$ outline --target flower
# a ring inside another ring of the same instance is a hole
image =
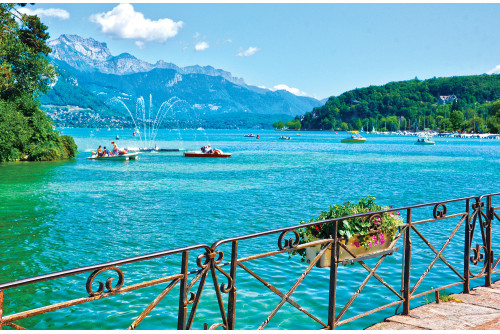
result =
[[[337,237],[346,241],[355,236],[358,239],[350,244],[358,248],[363,246],[367,249],[373,246],[381,245],[385,244],[386,240],[392,240],[399,226],[403,225],[403,221],[398,212],[388,211],[391,207],[378,205],[374,202],[375,197],[361,198],[358,203],[346,202],[342,205],[331,205],[327,211],[322,211],[319,216],[315,218],[311,218],[308,222],[302,220],[301,224],[310,224],[298,230],[300,237],[300,244],[304,244],[317,239],[330,239],[333,228],[333,224],[337,224]],[[302,255],[305,261],[305,249],[292,250],[292,254],[298,254]],[[323,220],[334,219],[337,218],[337,222],[331,222],[325,223]],[[365,214],[360,217],[351,217],[357,214]],[[373,212],[379,212],[384,211],[373,216]],[[372,233],[375,229],[377,233]]]

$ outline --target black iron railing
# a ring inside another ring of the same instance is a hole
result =
[[[286,302],[318,323],[317,329],[332,329],[390,307],[402,306],[402,314],[409,314],[412,299],[462,284],[464,293],[469,293],[471,280],[483,278],[485,286],[491,286],[492,276],[500,272],[500,257],[495,258],[492,246],[492,228],[500,223],[499,206],[493,204],[500,199],[500,193],[475,197],[469,197],[384,210],[328,220],[332,225],[332,238],[300,244],[298,229],[317,224],[316,222],[272,230],[221,240],[210,246],[201,244],[89,266],[57,272],[0,284],[0,330],[4,325],[17,329],[23,329],[19,321],[46,313],[164,283],[169,283],[163,290],[137,317],[127,329],[135,329],[168,294],[178,285],[177,329],[192,329],[202,293],[208,289],[215,292],[221,320],[213,324],[204,324],[204,329],[235,329],[236,318],[245,323],[245,314],[236,313],[238,278],[245,273],[281,298],[279,302],[266,318],[255,324],[255,328],[264,329]],[[369,219],[386,212],[401,212],[406,219],[388,249],[377,253],[358,257],[347,249],[337,237],[337,223],[345,218],[365,217]],[[79,276],[90,272],[86,285],[87,295],[74,299],[16,313],[5,315],[3,306],[9,295],[9,289],[57,279],[69,276]],[[322,249],[310,263],[302,265],[305,269],[287,293],[281,291],[247,266],[249,262],[322,244]],[[329,248],[330,262],[335,264],[324,270],[329,270],[328,300],[324,306],[329,312],[325,320],[304,308],[291,296]],[[181,255],[180,268],[174,274],[125,286],[126,277],[120,267],[127,264],[175,256]],[[389,290],[392,300],[384,305],[377,305],[369,310],[345,319],[345,315],[372,277]],[[342,280],[338,272],[339,264],[348,262],[360,264],[368,273],[360,285],[344,305],[337,305],[337,283]],[[383,278],[377,271],[387,256],[402,251],[401,287],[396,288]],[[456,279],[447,284],[416,292],[438,261],[444,263]],[[412,266],[412,253],[422,251],[413,246],[418,239],[432,252],[434,257],[419,277]],[[276,248],[243,257],[238,255],[242,243],[251,243],[244,248],[253,251],[251,244],[262,238],[273,237],[277,237],[278,244]],[[450,219],[456,224],[440,248],[436,248],[425,234],[450,225]],[[444,255],[451,241],[458,238],[463,246],[452,251],[462,254],[463,262],[458,270]],[[338,255],[341,248],[353,256],[349,261],[340,261]],[[109,277],[105,283],[98,281],[98,289],[94,281],[99,276],[119,277],[116,283]],[[433,224],[435,228],[425,232],[419,227],[425,224]],[[224,250],[231,247],[229,260],[224,262]],[[189,271],[190,259],[192,267],[196,258],[196,269]],[[213,286],[206,285],[207,278],[211,279]],[[500,244],[498,233],[495,246]],[[422,215],[424,219],[412,219]]]

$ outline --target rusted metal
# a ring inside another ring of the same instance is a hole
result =
[[[405,231],[405,244],[403,262],[404,260],[403,271],[403,295],[404,299],[403,308],[403,314],[408,316],[410,308],[410,288],[411,254],[411,249],[412,249],[410,233],[412,225],[411,218],[412,209],[408,207],[407,212],[406,220],[407,227]]]
[[[3,318],[5,322],[10,322],[34,316],[61,309],[80,304],[92,301],[109,297],[131,291],[150,286],[155,285],[182,277],[182,275],[178,274],[154,280],[133,285],[127,287],[123,287],[119,290],[94,296],[80,298],[39,308],[18,313],[7,316]]]
[[[186,251],[182,253],[181,275],[183,275],[180,283],[179,302],[178,319],[178,323],[177,330],[186,330],[187,310],[187,293],[188,267],[189,253],[190,252]]]
[[[328,301],[329,299],[328,308],[328,327],[330,330],[334,330],[336,326],[336,320],[335,316],[336,312],[336,289],[337,285],[338,247],[339,243],[338,238],[338,224],[332,224],[332,233],[330,237],[333,237],[330,262],[331,264],[330,270],[329,289],[329,294]]]
[[[265,328],[265,327],[270,321],[278,311],[289,298],[291,295],[305,278],[307,275],[313,268],[320,259],[321,257],[326,251],[331,244],[331,242],[328,246],[321,250],[314,260],[311,263],[305,271],[299,278],[289,291],[282,298],[280,302],[266,319],[258,328],[260,330]]]
[[[358,315],[352,317],[338,322],[336,325],[337,327],[353,321],[358,319],[369,315],[397,305],[401,304],[404,301],[395,301],[376,308]]]
[[[338,322],[349,308],[357,297],[358,297],[361,292],[375,272],[385,259],[385,257],[388,255],[384,255],[380,257],[373,269],[369,270],[369,274],[365,278],[362,283],[346,304],[339,314],[337,316],[335,322]],[[366,268],[365,269],[369,268],[365,264]]]
[[[486,239],[486,254],[487,254],[485,262],[486,262],[486,267],[485,286],[490,287],[492,282],[491,278],[492,272],[493,256],[491,236],[491,232],[493,217],[492,200],[492,196],[487,196],[487,209]]]
[[[300,244],[299,229],[319,223],[314,222],[266,231],[220,240],[209,246],[202,244],[149,254],[110,262],[57,272],[0,284],[0,327],[5,326],[23,330],[15,321],[64,308],[168,282],[168,286],[153,300],[128,329],[135,329],[141,322],[178,283],[180,287],[178,299],[179,307],[177,329],[192,329],[204,289],[214,289],[220,312],[220,320],[211,325],[205,324],[205,329],[235,329],[237,296],[236,279],[237,267],[242,268],[239,275],[249,274],[282,299],[258,329],[263,329],[282,307],[287,302],[321,325],[323,329],[334,329],[344,324],[394,306],[403,304],[403,314],[409,314],[410,301],[430,293],[438,294],[439,290],[463,284],[464,291],[468,292],[470,281],[484,277],[486,283],[491,282],[492,275],[499,272],[500,257],[495,259],[492,248],[492,229],[499,224],[492,224],[496,218],[500,222],[498,211],[500,207],[493,206],[493,199],[500,198],[500,192],[476,197],[469,197],[390,209],[325,220],[320,223],[331,223],[332,233],[331,238]],[[3,311],[4,290],[64,277],[90,273],[86,286],[88,296],[4,316]],[[406,210],[406,220],[387,250],[357,257],[339,242],[336,225],[344,219],[357,218],[370,222],[385,213]],[[286,294],[282,292],[247,267],[243,263],[284,253],[301,250],[322,244],[322,249]],[[331,259],[328,302],[328,319],[324,322],[301,307],[297,300],[292,300],[291,296],[329,247]],[[170,256],[182,253],[182,261],[178,273],[124,287],[125,278],[120,266],[131,263]],[[335,315],[337,282],[343,279],[337,271],[339,247],[344,249],[353,256],[352,261],[363,267],[368,273],[340,312]],[[361,294],[372,276],[391,292],[396,300],[343,320],[354,302]],[[401,292],[397,291],[377,273],[386,256],[400,249],[394,246],[400,238],[404,240],[401,285]],[[411,287],[411,259],[414,248],[411,241],[418,236],[434,252],[435,256],[419,279]],[[416,294],[416,290],[426,279],[427,274],[438,260],[443,261],[457,276],[457,281],[440,287]],[[453,231],[438,251],[415,225],[426,224],[435,224],[436,228],[453,218],[460,218]],[[465,232],[463,252],[464,266],[463,274],[454,268],[442,254],[463,225]],[[238,250],[242,242],[272,235],[278,236],[278,248],[238,258]],[[412,222],[412,211],[418,208],[432,209],[432,217]],[[196,258],[197,270],[188,271],[189,251],[204,251]],[[218,247],[232,243],[231,260],[223,264],[224,254]],[[455,205],[465,203],[466,211],[458,213],[449,212]],[[97,289],[93,289],[94,281],[109,274],[113,274],[104,283],[100,281]],[[379,258],[374,267],[370,268],[365,262],[369,258]],[[471,265],[483,266],[479,272],[471,273]],[[213,287],[205,284],[209,271],[213,282]],[[223,294],[228,293],[227,314]],[[473,247],[471,242],[478,239],[480,233],[481,241]],[[198,284],[196,294],[190,291]],[[117,284],[111,281],[118,275]],[[230,268],[227,273],[224,269],[225,265]],[[227,282],[219,284],[221,278]]]
[[[280,291],[275,287],[263,279],[254,272],[247,267],[241,263],[238,263],[238,267],[239,266],[255,278],[270,290],[272,291],[279,296],[283,298],[285,297],[285,294]],[[313,315],[289,297],[286,301],[300,311],[304,313],[312,319],[319,323],[325,327],[327,327],[327,325],[318,318]]]
[[[417,234],[436,255],[435,257],[415,284],[410,293],[413,294],[418,287],[434,265],[439,258],[454,271],[460,279],[465,280],[465,278],[451,265],[449,263],[442,255],[442,254],[449,243],[455,235],[465,219],[465,217],[463,217],[454,229],[451,235],[449,236],[439,252],[435,249],[432,245],[422,234],[414,225],[412,228]]]
[[[207,266],[201,273],[201,279],[198,288],[197,293],[193,296],[195,296],[192,302],[192,306],[188,321],[186,325],[186,329],[190,330],[193,323],[200,300],[202,294],[206,279],[209,268]]]
[[[142,321],[158,304],[173,288],[179,281],[181,279],[177,279],[173,281],[172,281],[148,306],[138,317],[127,329],[132,330],[136,328]]]
[[[471,250],[471,229],[470,208],[471,204],[470,199],[466,199],[466,214],[465,227],[464,232],[465,230],[464,251],[464,270],[463,274],[464,278],[463,293],[470,293],[470,274],[469,276],[470,269],[470,265],[469,258]]]
[[[100,295],[104,293],[104,287],[106,286],[108,292],[112,292],[117,291],[121,288],[124,282],[124,277],[123,272],[119,269],[115,267],[107,267],[109,268],[104,268],[94,271],[89,277],[86,284],[86,289],[90,296]],[[101,273],[107,271],[111,270],[118,272],[119,280],[113,288],[111,285],[113,278],[108,278],[105,284],[99,281],[99,289],[95,293],[92,289],[92,284],[95,278]]]
[[[6,325],[12,328],[19,330],[27,330],[27,329],[14,323],[7,323],[4,325]]]
[[[235,330],[236,308],[236,299],[237,295],[236,280],[236,273],[238,262],[237,256],[238,254],[238,241],[232,241],[231,261],[230,274],[232,281],[232,288],[229,292],[228,303],[228,316],[227,323],[228,321],[227,329],[231,330]]]

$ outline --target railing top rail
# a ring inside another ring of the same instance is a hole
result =
[[[317,224],[330,223],[337,223],[342,220],[350,218],[356,218],[374,215],[375,214],[380,214],[388,212],[401,211],[411,209],[419,208],[429,206],[434,206],[439,204],[443,204],[462,201],[470,199],[479,199],[479,197],[473,196],[461,198],[428,203],[420,204],[409,206],[394,208],[390,208],[382,210],[363,213],[342,217],[329,219],[291,226],[255,233],[234,237],[219,240],[212,244],[211,248],[214,250],[221,245],[226,243],[259,237],[273,234],[297,229],[312,226]],[[489,195],[483,195],[486,196],[491,196]]]
[[[116,266],[147,260],[180,253],[187,251],[198,249],[204,249],[208,252],[212,251],[209,246],[204,244],[198,244],[190,246],[178,248],[170,250],[157,252],[108,262],[94,265],[87,266],[55,272],[47,274],[35,276],[14,281],[3,283],[0,284],[0,290],[12,288],[30,284],[50,280],[78,274],[103,268]]]

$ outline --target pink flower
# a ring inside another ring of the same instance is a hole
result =
[[[379,244],[382,245],[385,243],[385,239],[383,233],[380,233],[380,235]]]
[[[359,242],[355,242],[353,243],[358,249],[360,246]]]

